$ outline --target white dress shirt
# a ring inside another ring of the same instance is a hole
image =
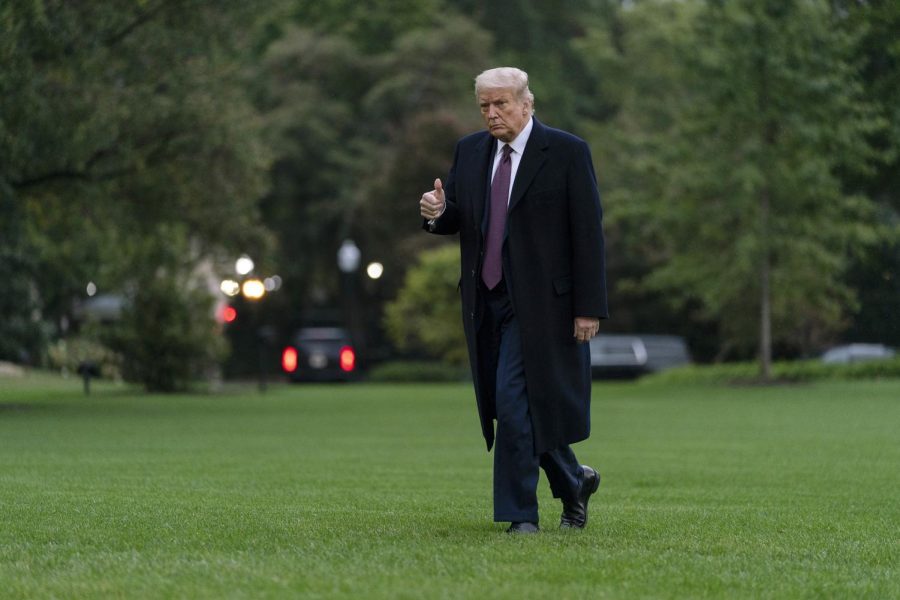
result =
[[[509,203],[519,165],[533,127],[533,116],[514,140],[508,144],[512,150],[510,154],[511,164],[511,170],[509,194],[506,202]],[[506,143],[498,141],[493,162],[492,181],[502,156],[502,148]]]

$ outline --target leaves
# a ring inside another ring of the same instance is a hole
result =
[[[457,284],[459,280],[459,252],[455,245],[445,245],[421,254],[416,266],[407,271],[405,281],[396,299],[386,306],[385,323],[387,331],[398,348],[407,352],[425,352],[431,356],[438,357],[451,364],[466,365],[466,346],[461,321],[461,307]]]
[[[690,29],[674,29],[671,23],[661,23],[653,5],[623,13],[625,53],[619,60],[651,67],[624,92],[621,113],[603,132],[612,130],[614,145],[609,153],[616,190],[609,203],[610,221],[617,227],[628,227],[635,237],[623,243],[651,261],[643,284],[666,295],[677,308],[699,300],[706,314],[720,323],[726,344],[746,352],[755,347],[756,325],[764,298],[758,279],[764,267],[772,272],[771,302],[776,342],[804,347],[805,332],[814,322],[818,340],[837,330],[854,305],[854,295],[843,279],[849,253],[876,238],[871,202],[845,193],[837,175],[842,169],[870,167],[877,154],[868,137],[884,125],[862,93],[860,74],[851,57],[853,38],[836,27],[826,3],[736,3],[708,4],[694,14],[697,5],[669,5],[667,9],[678,13],[674,22],[691,23]],[[666,45],[644,46],[627,42],[637,26],[647,27],[633,34],[636,38],[665,40]],[[658,83],[652,96],[638,87],[644,78]],[[674,52],[676,60],[664,60],[662,52]]]

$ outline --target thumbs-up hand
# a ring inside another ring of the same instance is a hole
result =
[[[437,218],[444,212],[445,200],[444,192],[441,180],[439,178],[435,180],[433,190],[424,194],[421,198],[420,203],[420,212],[422,217],[429,220],[433,220]]]

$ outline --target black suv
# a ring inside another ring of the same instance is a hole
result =
[[[298,330],[292,337],[290,343],[282,350],[281,363],[282,369],[292,381],[351,381],[357,377],[357,358],[350,336],[345,329],[337,327],[306,327]]]

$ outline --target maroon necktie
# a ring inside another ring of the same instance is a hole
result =
[[[491,187],[491,202],[488,229],[485,244],[485,253],[482,268],[482,279],[489,290],[495,288],[502,278],[502,250],[505,226],[508,209],[508,205],[511,175],[511,147],[506,143],[502,150],[502,157],[494,175]]]

